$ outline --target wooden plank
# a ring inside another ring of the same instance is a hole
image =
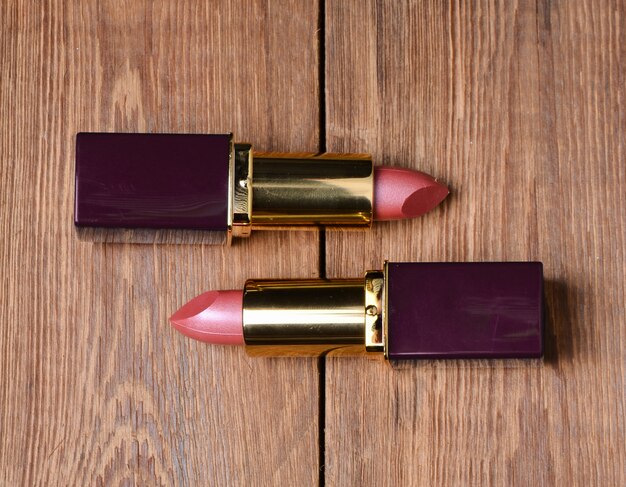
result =
[[[328,358],[326,374],[326,483],[332,485],[626,485],[626,436],[624,420],[625,352],[624,324],[626,225],[624,132],[626,128],[624,70],[626,63],[623,2],[502,2],[330,2],[326,7],[327,148],[331,151],[372,151],[377,162],[421,169],[450,183],[452,194],[441,208],[413,222],[379,224],[371,233],[327,231],[327,271],[329,277],[361,275],[365,268],[380,268],[383,259],[421,261],[542,260],[545,266],[548,332],[547,353],[544,362],[472,361],[407,363],[394,367],[360,358]]]
[[[242,485],[250,482],[262,485],[315,485],[318,471],[317,368],[315,360],[248,360],[243,350],[206,346],[186,339],[169,327],[166,317],[187,300],[206,289],[241,287],[246,277],[313,277],[318,275],[318,232],[260,233],[234,246],[102,244],[77,240],[72,223],[74,135],[77,131],[234,132],[239,140],[252,142],[261,150],[318,150],[317,2],[277,1],[214,2],[86,1],[33,2],[10,0],[0,2],[0,283],[0,485]]]

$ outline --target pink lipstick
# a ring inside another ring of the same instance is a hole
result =
[[[209,291],[198,296],[183,306],[170,317],[171,324],[182,333],[194,339],[215,344],[240,345],[244,344],[242,332],[242,317],[241,312],[243,305],[243,291],[233,291]]]
[[[501,263],[385,263],[383,271],[369,271],[360,279],[312,280],[248,280],[243,291],[216,291],[205,293],[191,300],[170,318],[171,324],[184,335],[212,344],[241,344],[251,355],[314,355],[341,348],[351,351],[381,352],[388,359],[504,358],[537,358],[543,354],[543,270],[540,262],[505,262]]]
[[[374,193],[374,221],[395,220],[415,217],[427,213],[438,205],[449,193],[448,188],[429,175],[413,170],[391,167],[374,167],[375,178]]]
[[[336,226],[369,227],[374,220],[392,220],[417,217],[436,207],[448,194],[446,186],[424,173],[406,169],[374,166],[370,155],[357,154],[255,153],[249,144],[233,143],[231,135],[79,133],[76,140],[75,226],[135,229],[185,229],[225,232],[230,236],[246,237],[252,230],[321,225]]]

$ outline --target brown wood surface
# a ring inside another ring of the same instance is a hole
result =
[[[325,1],[322,31],[317,1],[55,1],[2,0],[0,10],[0,485],[396,485],[556,485],[609,486],[626,484],[624,274],[626,247],[625,75],[626,7],[623,2],[582,1],[440,2]],[[72,226],[74,133],[81,131],[232,132],[262,150],[314,151],[325,143],[329,151],[371,151],[379,163],[418,168],[447,181],[453,193],[441,207],[417,221],[382,223],[369,232],[326,231],[326,259],[320,259],[317,232],[261,232],[231,248],[198,244],[194,237],[179,245],[94,242],[78,238]],[[542,260],[545,264],[548,329],[544,361],[463,361],[390,364],[361,357],[327,357],[320,414],[316,360],[248,358],[242,350],[196,344],[171,330],[166,317],[189,298],[207,289],[240,287],[247,277],[314,277],[325,260],[328,277],[357,277],[367,268],[379,268],[383,260]],[[323,35],[325,58],[325,107],[319,93],[318,35]],[[325,437],[319,438],[319,421],[325,421]]]
[[[327,232],[327,276],[359,276],[365,268],[380,268],[382,261],[542,260],[545,266],[548,331],[547,353],[544,362],[423,362],[391,366],[363,359],[328,358],[326,366],[325,478],[327,485],[397,485],[626,486],[625,375],[625,320],[626,184],[625,133],[626,8],[623,2],[582,1],[578,2],[521,1],[499,2],[346,2],[331,0],[326,4],[326,68],[327,146],[330,151],[371,150],[378,162],[424,170],[449,183],[452,194],[440,208],[415,221],[377,225],[372,233]]]
[[[104,244],[78,240],[72,224],[74,135],[77,131],[232,132],[264,150],[318,150],[318,9],[316,2],[82,1],[0,1],[0,486],[132,485],[316,485],[318,477],[318,381],[316,360],[249,360],[242,349],[214,347],[192,342],[168,327],[167,317],[188,299],[208,289],[242,287],[245,278],[271,276],[314,277],[318,275],[318,233],[261,233],[236,246]]]

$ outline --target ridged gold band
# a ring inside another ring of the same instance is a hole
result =
[[[367,271],[365,279],[365,347],[368,352],[384,352],[385,348],[385,330],[383,325],[383,321],[385,314],[385,305],[386,303],[384,295],[385,287],[385,274],[381,271]]]
[[[228,240],[231,241],[232,237],[246,237],[250,235],[251,231],[252,197],[252,152],[250,144],[231,143],[231,149],[229,167],[228,208]]]

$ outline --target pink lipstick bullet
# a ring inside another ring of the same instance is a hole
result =
[[[216,344],[233,345],[243,345],[242,322],[243,291],[209,291],[198,296],[176,311],[170,318],[172,326],[187,336],[202,341]]]

